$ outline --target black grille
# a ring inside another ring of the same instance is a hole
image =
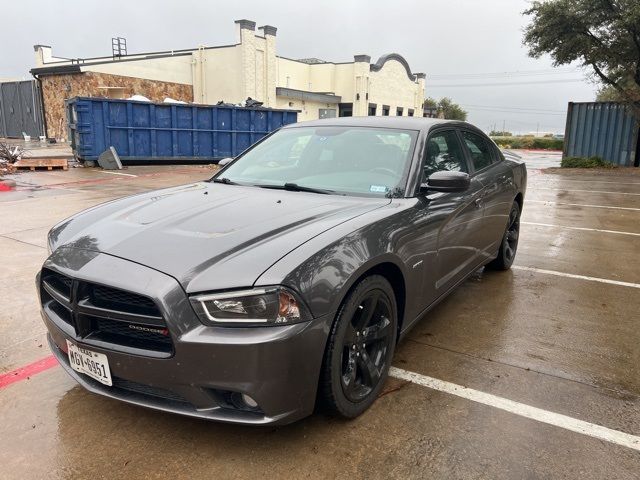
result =
[[[53,271],[47,269],[43,269],[42,274],[42,281],[46,283],[57,292],[68,299],[71,297],[71,292],[73,279]]]
[[[91,301],[95,306],[137,314],[141,314],[161,316],[154,302],[149,298],[133,293],[118,289],[107,287],[100,285],[92,285],[89,293]]]
[[[50,296],[47,292],[43,292],[42,295],[43,305],[45,305],[53,312],[62,320],[67,324],[72,325],[72,314],[71,310],[67,307],[59,303]]]
[[[172,341],[166,328],[126,322],[96,317],[92,317],[92,322],[94,326],[91,338],[96,338],[111,343],[121,344],[135,348],[148,349],[170,352],[172,348]]]
[[[112,379],[113,383],[113,387],[137,393],[185,403],[188,402],[180,395],[168,390],[123,379],[116,377]]]
[[[40,290],[43,309],[47,312],[49,317],[54,317],[74,327],[76,336],[91,345],[92,341],[156,352],[164,355],[173,352],[173,344],[160,310],[150,298],[132,292],[74,279],[49,269],[42,269]]]

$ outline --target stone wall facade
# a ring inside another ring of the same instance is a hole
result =
[[[125,98],[135,94],[142,95],[154,102],[161,102],[167,97],[188,102],[193,102],[193,89],[192,85],[151,80],[139,78],[92,72],[85,72],[81,73],[48,75],[41,77],[43,101],[47,130],[46,137],[67,140],[67,121],[64,101],[77,96],[94,97],[106,97],[106,90],[99,87],[119,87],[124,89]]]

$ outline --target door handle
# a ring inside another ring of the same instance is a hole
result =
[[[481,197],[474,199],[474,203],[477,209],[482,207],[482,199]]]

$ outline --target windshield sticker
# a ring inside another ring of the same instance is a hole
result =
[[[371,185],[370,188],[370,192],[382,193],[386,193],[388,191],[388,187],[384,186],[376,185]]]

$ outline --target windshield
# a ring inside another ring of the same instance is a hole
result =
[[[409,166],[417,135],[417,131],[360,127],[327,127],[299,127],[280,130],[250,150],[219,174],[216,181],[224,179],[228,182],[274,188],[281,187],[321,190],[330,193],[353,195],[384,196],[404,187],[404,182]]]

